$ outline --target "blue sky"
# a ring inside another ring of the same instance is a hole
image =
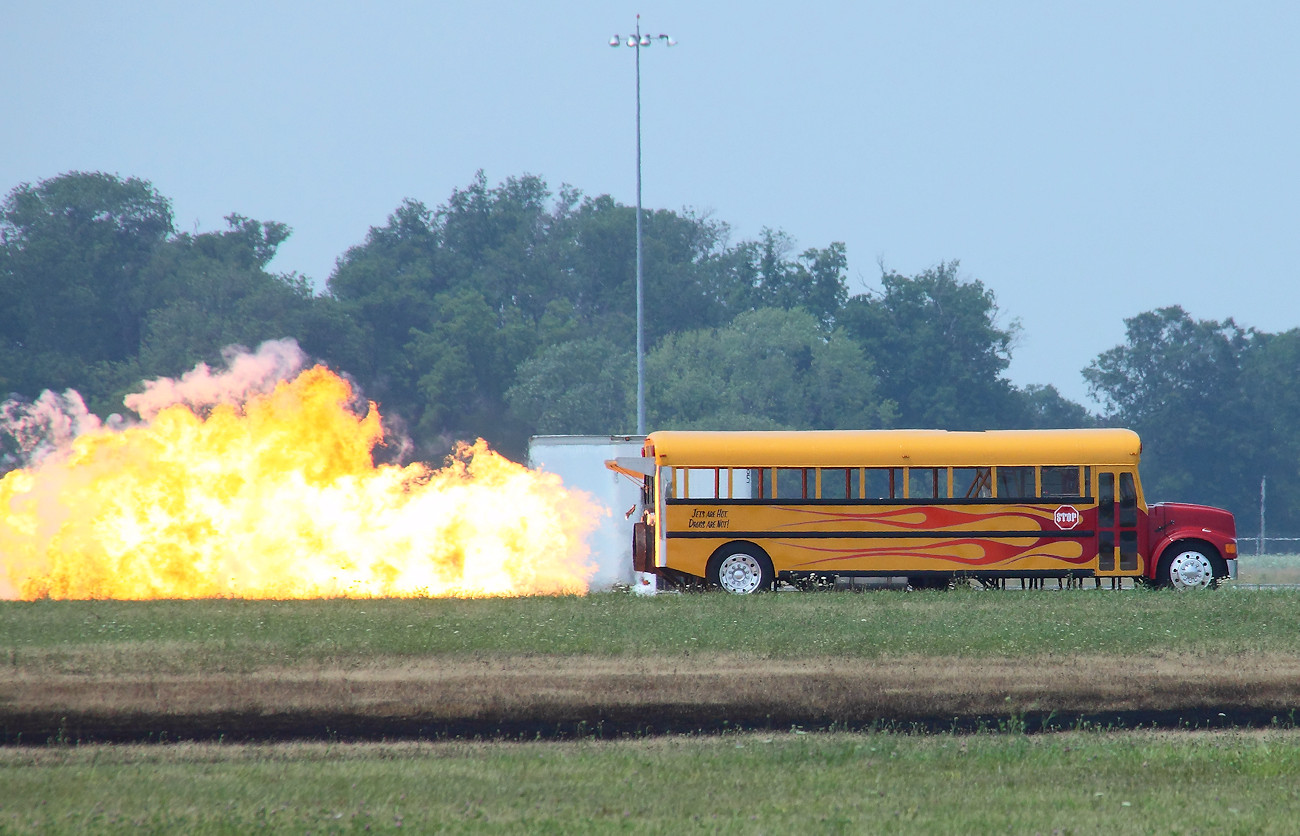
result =
[[[179,229],[218,230],[229,212],[289,224],[295,231],[271,267],[306,274],[323,287],[336,259],[409,196],[435,207],[482,168],[491,183],[526,172],[631,204],[635,200],[634,52],[607,46],[610,35],[630,32],[640,11],[644,31],[670,33],[679,45],[642,52],[644,203],[649,208],[692,209],[731,224],[734,240],[756,237],[763,226],[784,229],[804,248],[846,242],[852,291],[877,288],[881,265],[910,275],[945,260],[960,259],[961,273],[994,289],[1005,321],[1022,326],[1009,377],[1018,384],[1050,383],[1075,400],[1088,398],[1080,369],[1124,337],[1123,318],[1178,303],[1194,314],[1276,332],[1300,326],[1296,247],[1300,202],[1297,152],[1300,5],[1288,3],[1129,2],[649,3],[373,2],[74,2],[8,3],[0,36],[4,131],[0,133],[0,189],[74,170],[99,170],[148,179],[173,202]]]

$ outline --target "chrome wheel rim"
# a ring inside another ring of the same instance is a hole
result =
[[[762,580],[762,568],[757,558],[749,554],[737,553],[724,558],[719,567],[719,583],[722,588],[731,594],[750,594],[758,590]]]
[[[1209,559],[1203,554],[1197,551],[1189,550],[1176,555],[1171,562],[1169,572],[1169,578],[1173,587],[1181,590],[1207,588],[1214,580],[1213,567]]]

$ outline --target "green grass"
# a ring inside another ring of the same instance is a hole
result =
[[[1300,811],[1300,731],[1115,734],[1091,731],[1025,737],[1011,721],[997,734],[754,734],[559,743],[474,743],[90,746],[0,749],[0,832],[357,832],[395,829],[450,832],[968,832],[1290,832]],[[734,597],[720,594],[453,600],[42,602],[0,604],[0,670],[31,673],[238,672],[294,664],[364,665],[377,657],[471,657],[505,654],[643,657],[735,652],[760,657],[946,655],[974,658],[1088,653],[1130,656],[1171,652],[1230,658],[1248,652],[1300,653],[1300,593],[1220,590],[1196,594],[1085,589],[1072,591],[845,592]]]
[[[1300,592],[1219,590],[1190,594],[1137,590],[890,592],[787,593],[747,597],[718,594],[666,595],[646,599],[616,592],[577,597],[503,599],[327,600],[280,602],[229,600],[130,602],[0,602],[0,667],[67,673],[140,672],[176,673],[239,672],[293,664],[361,664],[376,657],[515,654],[644,656],[715,652],[778,658],[833,655],[861,658],[917,654],[975,657],[1079,653],[1148,654],[1162,652],[1227,655],[1249,651],[1300,653]]]
[[[380,831],[557,833],[804,832],[979,833],[1292,833],[1300,812],[1300,732],[1278,730],[1259,733],[1114,734],[1084,731],[1052,735],[752,734],[610,742],[589,741],[555,744],[425,744],[101,747],[0,750],[0,831],[18,833],[138,832],[241,833],[257,830],[318,833]]]
[[[1279,584],[1293,584],[1300,583],[1300,554],[1268,554],[1259,556],[1251,555],[1243,555],[1239,561],[1239,582],[1244,583]]]

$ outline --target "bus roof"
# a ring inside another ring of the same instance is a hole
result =
[[[659,465],[688,467],[897,467],[1065,465],[1104,465],[1136,467],[1142,446],[1136,432],[1124,429],[1064,429],[1060,430],[1002,430],[975,432],[955,432],[936,430],[753,431],[662,431],[648,435],[645,451]]]

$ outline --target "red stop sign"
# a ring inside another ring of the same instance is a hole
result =
[[[1073,529],[1079,525],[1081,521],[1081,514],[1074,506],[1062,505],[1054,512],[1054,521],[1058,528],[1065,530]]]

